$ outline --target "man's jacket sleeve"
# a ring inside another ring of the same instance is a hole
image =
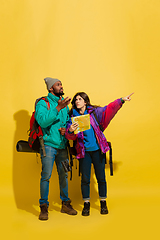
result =
[[[56,108],[57,107],[51,109],[51,107],[48,111],[47,106],[47,105],[45,101],[44,100],[40,100],[37,104],[36,106],[35,117],[35,118],[39,125],[43,128],[45,128],[51,125],[58,117],[58,112]]]

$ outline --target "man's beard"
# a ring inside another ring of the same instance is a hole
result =
[[[56,93],[54,91],[54,94],[58,97],[65,95],[64,94],[64,92],[60,92]]]
[[[56,92],[54,88],[53,89],[53,93],[58,97],[65,95],[64,94],[63,90],[61,91],[60,89],[59,92]]]
[[[62,93],[58,93],[57,96],[59,97],[64,95],[63,91]]]

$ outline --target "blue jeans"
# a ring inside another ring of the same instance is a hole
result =
[[[107,190],[107,186],[105,176],[105,159],[104,155],[101,154],[101,150],[100,149],[96,151],[86,151],[85,153],[85,157],[79,160],[80,164],[81,180],[81,188],[83,200],[89,200],[90,198],[90,182],[91,168],[91,164],[92,162],[94,167],[96,178],[97,178],[99,195],[100,198],[106,198]]]
[[[65,160],[68,160],[68,154],[67,149],[56,149],[50,146],[45,145],[46,157],[43,157],[42,149],[41,152],[41,156],[42,168],[40,184],[40,193],[41,197],[39,201],[40,205],[44,203],[47,203],[47,206],[49,206],[48,198],[49,190],[49,183],[52,172],[54,161],[56,162],[57,170],[59,178],[60,194],[60,198],[62,201],[66,201],[70,200],[68,197],[68,173],[65,172],[61,162]]]

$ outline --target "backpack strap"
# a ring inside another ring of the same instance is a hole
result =
[[[70,174],[70,180],[72,180],[72,174],[73,160],[72,155],[70,151],[70,147],[69,142],[68,140],[67,147],[68,153],[70,161],[70,169],[71,167]]]
[[[113,168],[112,155],[112,149],[111,142],[107,142],[110,148],[109,153],[109,159],[110,171],[110,175],[113,176]]]
[[[41,97],[37,99],[36,98],[35,105],[35,110],[36,108],[37,103],[41,100],[44,100],[46,102],[47,106],[47,110],[51,109],[50,108],[49,100],[48,100],[47,96],[42,96],[44,97]]]

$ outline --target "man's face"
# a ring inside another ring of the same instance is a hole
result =
[[[59,97],[63,95],[64,95],[63,89],[61,81],[57,81],[52,87],[50,90],[50,92],[54,95]]]

